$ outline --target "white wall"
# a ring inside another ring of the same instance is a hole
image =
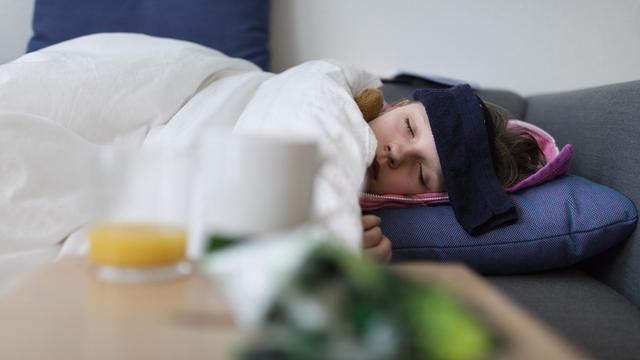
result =
[[[28,41],[32,33],[31,28],[31,21],[33,9],[33,0],[0,0],[0,64],[10,61],[24,54]]]
[[[421,0],[325,0],[319,1],[273,0],[273,67],[277,71],[310,59],[328,57],[359,65],[379,75],[389,74],[394,68],[407,68],[476,82],[483,86],[512,89],[524,94],[570,89],[616,82],[640,79],[640,0],[530,0],[526,1],[490,0],[453,0],[447,1]]]
[[[640,0],[634,0],[482,0],[273,0],[272,45],[274,70],[279,71],[307,60],[330,57],[361,66],[383,77],[396,68],[407,68],[477,82],[484,86],[507,88],[526,94],[578,88],[615,82],[640,79]],[[31,32],[30,28],[33,0],[0,0],[0,64],[22,55]]]

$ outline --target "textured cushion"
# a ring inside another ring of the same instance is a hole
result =
[[[191,41],[219,50],[230,56],[246,58],[268,71],[269,65],[269,56],[268,41],[270,0],[245,0],[241,1],[229,0],[191,0],[187,1],[159,0],[36,0],[33,21],[33,35],[28,46],[28,51],[34,51],[53,44],[83,35],[102,32],[132,32]]]
[[[533,96],[529,98],[525,120],[540,126],[554,135],[558,144],[572,143],[576,150],[572,163],[571,172],[613,188],[630,197],[636,204],[640,203],[640,168],[638,163],[640,124],[640,81],[630,82],[553,94]],[[636,231],[628,241],[611,249],[589,262],[589,268],[597,277],[625,295],[640,307],[640,231]]]
[[[637,360],[640,349],[640,309],[619,293],[586,273],[573,269],[518,276],[494,276],[487,278],[504,293],[549,325],[560,335],[595,359]]]
[[[370,212],[382,218],[381,228],[393,244],[393,261],[434,259],[465,262],[479,272],[493,274],[511,274],[538,271],[571,265],[597,254],[627,238],[636,226],[637,213],[634,205],[628,198],[609,188],[576,176],[565,176],[558,179],[511,195],[518,212],[519,220],[515,223],[475,237],[469,236],[458,223],[449,205],[395,209],[387,208]]]

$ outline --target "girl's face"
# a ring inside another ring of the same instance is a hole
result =
[[[376,157],[367,171],[366,178],[366,191],[375,194],[415,195],[415,194],[444,191],[444,183],[442,171],[434,140],[425,108],[420,102],[414,102],[395,108],[379,116],[369,123],[377,139]]]

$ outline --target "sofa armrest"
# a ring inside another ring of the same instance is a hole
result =
[[[618,190],[633,200],[635,204],[640,204],[640,102],[640,80],[561,93],[532,96],[528,98],[525,120],[540,126],[554,136],[560,148],[567,143],[574,144],[574,153],[570,172],[590,179]],[[636,230],[626,242],[591,260],[584,265],[590,272],[640,306],[640,232]]]

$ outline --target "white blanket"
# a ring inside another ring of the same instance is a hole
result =
[[[89,171],[100,149],[118,143],[128,143],[135,146],[162,143],[196,144],[200,135],[213,126],[235,127],[235,131],[307,137],[312,137],[319,142],[324,161],[314,191],[314,215],[350,248],[359,249],[361,232],[358,195],[367,164],[372,160],[376,145],[374,135],[364,121],[353,99],[353,95],[368,87],[379,87],[379,79],[365,72],[333,61],[317,61],[303,64],[278,75],[261,71],[250,62],[227,57],[216,51],[187,42],[132,34],[99,34],[79,38],[26,55],[11,63],[0,66],[0,254],[38,249],[56,244],[87,222],[92,203]]]

